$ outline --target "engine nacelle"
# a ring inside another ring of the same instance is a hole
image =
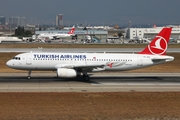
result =
[[[77,72],[73,69],[62,68],[58,68],[57,71],[57,76],[63,78],[73,78],[77,76]]]

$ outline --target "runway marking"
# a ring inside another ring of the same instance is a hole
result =
[[[129,85],[115,86],[104,86],[98,85],[100,86],[96,86],[80,87],[48,87],[7,87],[0,87],[0,92],[124,92],[138,92],[142,91],[149,92],[151,91],[158,92],[177,91],[180,91],[180,85],[178,86],[154,86],[156,85],[150,86],[133,86]]]
[[[112,85],[116,86],[121,85],[151,85],[155,86],[160,85],[158,86],[169,85],[180,85],[180,83],[163,83],[157,82],[151,83],[153,82],[145,83],[146,82],[141,83],[137,83],[133,82],[135,83],[128,83],[130,82],[125,83],[127,82],[122,83],[116,82],[118,83],[110,83],[106,82],[108,83],[104,82],[101,82],[97,83],[91,83],[91,85]]]

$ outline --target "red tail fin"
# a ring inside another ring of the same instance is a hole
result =
[[[75,27],[74,25],[68,33],[69,34],[74,34]]]
[[[160,32],[151,42],[144,50],[139,53],[140,54],[154,54],[165,55],[166,53],[167,48],[170,37],[170,36],[172,29],[173,28],[163,28]]]

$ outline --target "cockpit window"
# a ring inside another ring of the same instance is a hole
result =
[[[16,60],[20,60],[21,58],[19,57],[15,57],[12,59]]]

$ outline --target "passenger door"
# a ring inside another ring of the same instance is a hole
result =
[[[137,62],[137,66],[143,66],[143,60],[142,56],[138,56],[137,59],[138,57]]]
[[[31,58],[32,55],[31,54],[27,54],[26,57],[26,65],[31,65],[32,63],[32,56]]]

